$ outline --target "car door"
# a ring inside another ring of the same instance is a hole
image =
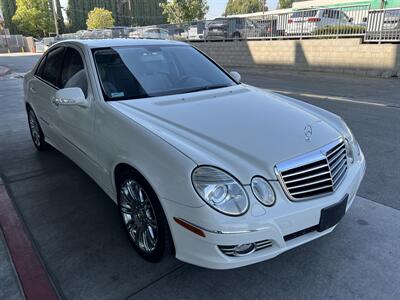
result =
[[[35,111],[38,117],[45,135],[48,138],[54,143],[58,143],[59,141],[56,131],[55,125],[57,116],[54,105],[51,103],[55,93],[59,89],[60,66],[62,63],[64,55],[64,47],[58,47],[51,50],[41,61],[33,79],[29,83],[29,91]]]
[[[94,99],[91,86],[88,80],[87,69],[85,65],[83,53],[78,48],[72,47],[66,47],[63,64],[61,66],[62,71],[60,77],[60,88],[80,88],[83,92],[87,101],[85,106],[69,105],[60,105],[56,108],[57,120],[56,127],[59,134],[62,138],[66,154],[78,164],[83,169],[93,177],[98,176],[99,166],[96,159],[96,148],[94,144],[93,131],[95,115],[94,104]]]

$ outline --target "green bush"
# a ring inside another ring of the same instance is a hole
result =
[[[323,28],[317,29],[315,32],[316,35],[320,35],[341,34],[361,34],[365,33],[365,26],[351,25],[337,25],[333,26],[327,26]]]

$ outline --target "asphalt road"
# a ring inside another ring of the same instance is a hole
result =
[[[243,82],[291,95],[334,112],[342,116],[353,130],[367,157],[367,174],[354,205],[332,234],[290,251],[272,260],[247,267],[226,271],[212,271],[185,264],[173,258],[165,260],[157,265],[145,262],[136,255],[125,236],[116,207],[92,180],[72,162],[55,150],[42,153],[35,151],[29,136],[23,102],[22,79],[11,75],[0,79],[0,171],[15,203],[29,230],[56,287],[65,299],[89,299],[208,298],[303,299],[326,298],[355,299],[400,299],[400,203],[399,198],[400,154],[400,81],[308,73],[266,72],[259,74],[243,69]],[[37,57],[24,57],[22,64],[19,57],[0,56],[0,65],[8,66],[22,73],[32,66]]]

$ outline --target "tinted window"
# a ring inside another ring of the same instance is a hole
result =
[[[95,60],[103,89],[105,95],[108,100],[131,99],[173,94],[218,88],[235,85],[235,82],[228,76],[216,65],[195,49],[189,46],[161,46],[154,45],[150,46],[119,47],[97,50],[94,53]]]
[[[60,47],[53,50],[49,53],[47,55],[46,61],[44,69],[42,76],[43,79],[57,87],[59,87],[59,76],[61,69],[63,59],[64,55],[64,47]]]
[[[36,75],[40,77],[42,77],[43,72],[45,65],[46,61],[46,57],[44,57],[40,62],[38,67],[36,71]]]
[[[67,48],[65,54],[63,63],[63,67],[61,75],[60,84],[60,88],[64,88],[77,87],[81,88],[86,97],[87,93],[88,84],[85,70],[83,61],[81,56],[79,52],[75,49],[71,48]]]

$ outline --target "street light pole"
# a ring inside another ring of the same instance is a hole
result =
[[[55,29],[57,38],[59,36],[58,21],[57,11],[56,0],[53,0],[53,16],[55,24]]]

